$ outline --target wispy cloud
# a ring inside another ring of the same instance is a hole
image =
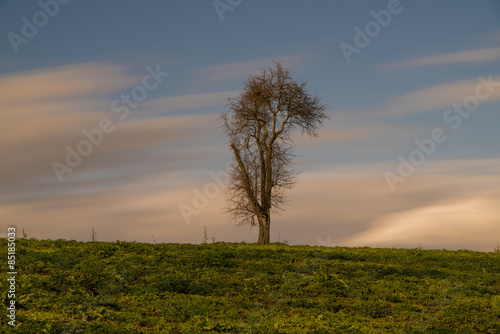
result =
[[[192,154],[216,128],[213,115],[192,115],[122,120],[109,108],[116,93],[137,83],[137,78],[126,74],[124,69],[118,66],[91,63],[73,65],[0,76],[0,88],[5,94],[0,95],[0,121],[5,128],[0,134],[0,154],[3,158],[0,167],[0,177],[2,184],[0,195],[3,199],[37,194],[43,197],[45,193],[66,191],[86,179],[85,185],[110,183],[142,173],[149,173],[163,169],[182,168],[182,161],[204,156],[203,152]],[[53,161],[64,163],[67,154],[66,146],[75,147],[79,141],[86,139],[81,130],[89,131],[98,127],[103,116],[111,119],[116,127],[116,131],[104,137],[101,145],[94,147],[92,153],[77,170],[59,185],[51,165]],[[178,141],[188,140],[195,144],[190,148]],[[184,149],[164,152],[173,146]]]
[[[416,247],[420,245],[426,248],[441,248],[456,249],[467,248],[475,250],[492,250],[495,243],[491,235],[500,235],[500,212],[497,199],[487,198],[465,198],[451,203],[449,202],[439,203],[381,216],[370,223],[370,227],[365,231],[356,235],[344,242],[351,246],[362,246],[369,245],[377,247]],[[490,244],[484,244],[484,240],[490,240]]]
[[[231,97],[235,97],[241,92],[237,90],[232,91],[227,91],[208,93],[196,94],[192,94],[162,98],[149,101],[142,104],[143,107],[149,111],[140,114],[146,115],[162,113],[171,113],[180,111],[191,110],[216,106],[224,106],[227,102],[227,98]]]
[[[0,99],[0,103],[4,106],[14,103],[24,103],[46,101],[57,99],[73,99],[84,96],[101,96],[121,90],[139,81],[140,77],[126,74],[126,68],[122,66],[102,64],[103,63],[84,63],[22,72],[16,72],[7,74],[0,77],[0,87],[2,91],[2,95]]]
[[[413,59],[396,63],[383,65],[384,68],[397,67],[429,66],[431,65],[477,63],[483,63],[500,59],[500,48],[491,48],[487,49],[483,49],[462,51],[440,54],[432,56]]]
[[[315,146],[323,144],[327,144],[342,143],[361,139],[374,138],[376,137],[380,139],[380,135],[392,130],[394,134],[394,129],[387,126],[379,125],[370,125],[348,126],[340,126],[336,125],[336,126],[319,130],[319,138],[310,138],[306,135],[300,135],[298,132],[294,138],[294,142],[300,147],[307,146]]]
[[[440,54],[432,56],[414,59],[406,61],[384,65],[384,67],[402,67],[425,66],[444,64],[476,63],[483,62],[487,62],[496,60],[500,60],[500,48],[487,48],[489,49],[484,49],[461,51],[452,53]]]
[[[452,82],[444,84],[432,86],[413,91],[409,93],[392,98],[385,107],[381,107],[371,112],[372,114],[389,115],[402,115],[411,113],[445,109],[452,107],[453,104],[462,103],[465,98],[476,95],[477,87],[482,83],[475,79],[473,80],[467,80]],[[486,100],[480,102],[482,104],[495,102],[500,100],[500,76],[492,77],[492,79],[495,83],[494,90]]]
[[[294,55],[272,58],[268,58],[249,61],[237,62],[211,66],[196,69],[197,76],[199,76],[208,82],[218,82],[235,79],[242,79],[246,78],[248,74],[254,73],[260,69],[269,67],[272,63],[273,59],[280,59],[285,66],[297,69],[299,66],[308,56],[307,54],[297,54],[299,55]]]

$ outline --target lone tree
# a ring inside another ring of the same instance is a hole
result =
[[[283,206],[286,202],[285,190],[291,188],[296,181],[296,173],[291,169],[294,144],[292,134],[296,129],[312,137],[317,137],[319,128],[328,117],[325,113],[326,107],[317,96],[311,96],[306,89],[306,82],[299,83],[293,79],[289,69],[282,66],[279,61],[274,61],[274,67],[262,69],[259,75],[251,75],[244,83],[243,92],[236,99],[228,98],[227,110],[220,115],[224,132],[227,136],[231,150],[234,154],[234,159],[230,165],[227,195],[227,206],[226,210],[239,225],[249,224],[253,226],[258,224],[259,228],[258,244],[268,244],[270,240],[270,232],[271,212],[276,213],[283,211]]]

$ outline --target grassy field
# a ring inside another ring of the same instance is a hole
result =
[[[152,244],[121,242],[84,242],[56,240],[17,239],[16,244],[17,267],[16,298],[16,327],[8,326],[7,309],[7,259],[1,274],[3,304],[1,318],[2,333],[415,333],[500,333],[500,252],[487,253],[464,251],[287,246],[282,244],[260,245],[242,243],[182,244]],[[0,251],[7,256],[7,241],[3,238]]]

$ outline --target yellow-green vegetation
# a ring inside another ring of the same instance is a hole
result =
[[[16,251],[18,271],[16,297],[17,304],[16,325],[13,329],[7,324],[6,309],[7,304],[6,263],[1,273],[3,306],[1,313],[2,332],[11,333],[318,333],[500,333],[500,254],[465,251],[288,246],[281,244],[258,245],[242,243],[182,244],[152,244],[125,242],[84,242],[57,240],[18,239],[16,243]],[[1,253],[7,255],[7,240],[1,240]]]

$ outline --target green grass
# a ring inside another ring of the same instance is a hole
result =
[[[322,247],[220,243],[196,245],[186,244],[152,244],[121,242],[108,243],[55,240],[18,239],[16,245],[18,270],[17,291],[17,326],[13,328],[7,324],[6,309],[7,304],[6,261],[1,274],[3,304],[0,323],[7,333],[396,333],[500,333],[500,252],[486,253],[467,251]],[[7,255],[7,240],[1,240],[1,253]]]

